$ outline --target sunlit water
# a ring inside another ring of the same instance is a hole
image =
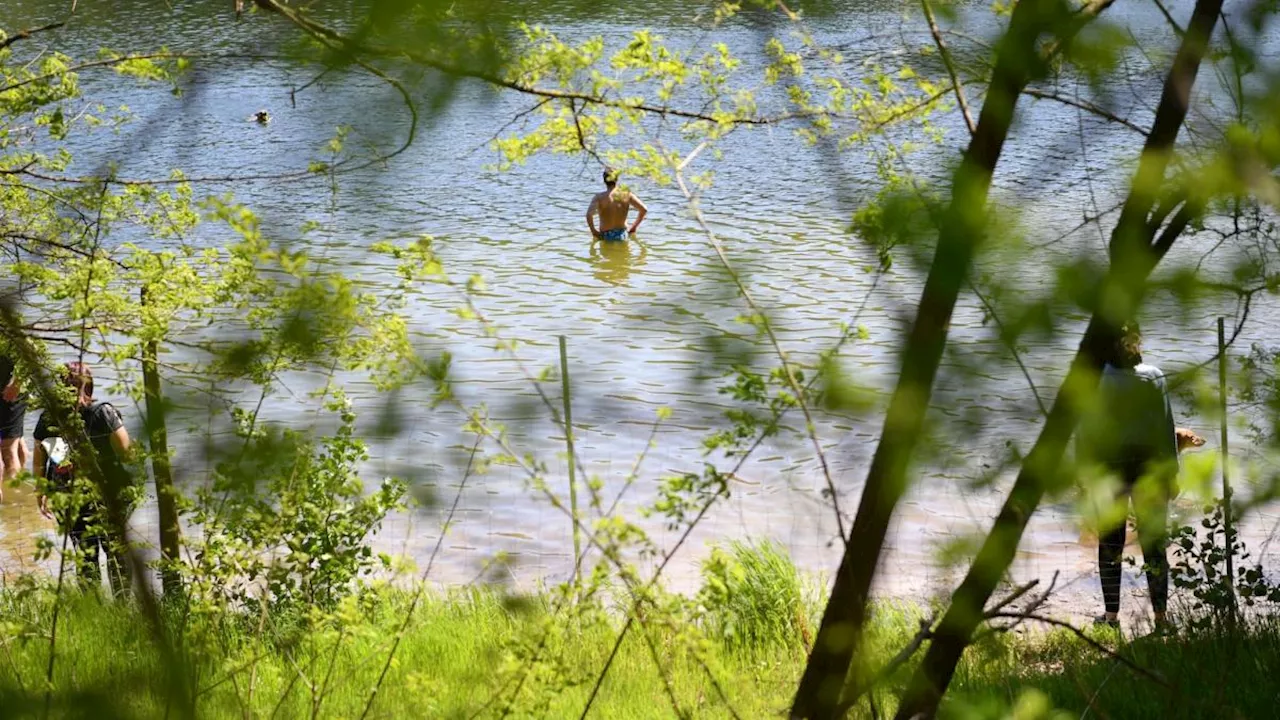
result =
[[[485,144],[530,101],[463,84],[453,105],[426,118],[413,145],[387,165],[343,177],[335,195],[324,181],[201,183],[198,193],[231,192],[258,212],[273,237],[293,241],[306,220],[323,226],[305,239],[313,254],[375,286],[391,280],[390,269],[365,251],[375,241],[432,234],[450,275],[483,275],[488,289],[477,305],[521,347],[519,357],[533,373],[558,362],[557,335],[567,336],[578,453],[612,498],[646,444],[659,407],[672,409],[621,508],[630,515],[651,502],[661,475],[701,468],[703,437],[723,425],[725,361],[712,352],[713,339],[727,332],[749,339],[752,331],[734,320],[744,311],[676,189],[638,185],[651,212],[636,242],[592,249],[581,216],[598,183],[598,166],[581,158],[543,157],[505,174],[486,169],[496,158]],[[724,144],[715,186],[701,205],[757,301],[772,314],[785,350],[807,360],[836,340],[842,320],[865,323],[871,337],[848,346],[840,357],[853,381],[883,391],[894,381],[897,340],[920,289],[919,276],[904,258],[884,276],[868,270],[875,255],[843,231],[851,210],[877,187],[871,162],[858,150],[836,158],[780,130],[737,133]],[[353,146],[365,141],[391,148],[404,137],[408,119],[394,92],[368,76],[337,72],[291,100],[289,90],[310,80],[316,69],[266,63],[200,63],[182,98],[105,74],[84,76],[90,95],[130,106],[137,120],[117,133],[98,132],[78,142],[75,172],[88,173],[109,159],[128,177],[157,177],[178,166],[195,178],[302,169],[340,124],[354,125]],[[954,318],[933,420],[981,419],[983,433],[951,444],[919,469],[918,483],[896,517],[880,589],[887,594],[922,597],[946,590],[956,575],[935,560],[938,547],[988,526],[1010,478],[1002,475],[989,489],[969,489],[1006,451],[1006,440],[1029,448],[1040,419],[1025,379],[996,341],[976,298],[966,294]],[[1140,140],[1134,132],[1050,102],[1022,102],[1019,123],[1001,160],[996,194],[1029,242],[1046,244],[1034,262],[986,265],[1032,289],[1049,279],[1051,262],[1103,244],[1095,225],[1055,242],[1089,215],[1118,203]],[[802,568],[832,574],[842,551],[821,471],[796,415],[783,435],[760,446],[723,503],[700,524],[665,574],[673,587],[690,589],[709,545],[732,538],[772,538],[786,544]],[[456,519],[433,569],[433,580],[454,585],[484,577],[527,587],[568,576],[572,557],[568,519],[528,488],[521,471],[498,468],[466,481]],[[468,404],[484,403],[509,428],[517,448],[538,453],[564,485],[563,439],[516,364],[493,349],[479,327],[452,314],[460,299],[454,291],[430,285],[409,309],[423,352],[452,351],[460,396]],[[429,408],[424,387],[399,396],[403,433],[373,441],[370,475],[403,474],[434,504],[392,517],[378,538],[380,549],[406,552],[423,566],[438,540],[441,517],[459,487],[470,441],[456,411]],[[233,28],[229,11],[215,17],[179,8],[159,21],[142,3],[115,3],[111,11],[91,5],[58,42],[87,56],[101,44],[124,50],[201,48],[216,36],[224,52],[268,46],[282,37],[279,25],[259,16]],[[1041,510],[1024,540],[1014,579],[1061,575],[1062,602],[1076,608],[1094,592],[1093,549],[1069,500]],[[1173,372],[1207,360],[1215,351],[1215,317],[1236,312],[1234,301],[1204,304],[1185,314],[1161,297],[1145,321],[1149,360]],[[844,512],[854,510],[880,428],[878,412],[848,418],[817,412],[817,426]],[[885,6],[813,23],[820,36],[853,54],[900,41],[901,9]],[[0,514],[8,571],[30,567],[35,536],[51,533],[28,495],[10,490]],[[1083,323],[1080,317],[1066,319],[1057,339],[1028,341],[1024,361],[1047,403],[1060,380]],[[1153,105],[1160,78],[1134,71],[1118,109],[1140,125],[1149,122],[1150,110],[1132,99],[1129,85]],[[563,19],[566,36],[600,34],[616,46],[638,22],[620,19],[598,25]],[[1267,341],[1276,306],[1257,301],[1236,347]],[[1107,12],[1154,43],[1164,36],[1157,15],[1120,6]],[[346,387],[371,429],[387,402],[357,378]],[[272,421],[303,423],[295,397],[283,392],[268,401],[266,414]],[[751,57],[761,40],[757,30],[739,25],[714,34]],[[182,476],[200,478],[205,470],[194,439],[178,438]],[[917,165],[937,168],[963,139],[952,116],[944,149],[926,151]],[[684,45],[709,42],[705,33],[660,16],[664,34]],[[1245,541],[1261,544],[1278,518],[1269,507],[1251,517]],[[1208,237],[1180,241],[1169,262],[1194,262],[1214,240]],[[21,22],[3,18],[6,27],[49,20],[42,3],[17,1]],[[139,533],[155,535],[154,509],[147,505],[133,520]],[[678,536],[653,519],[644,524],[667,549]],[[1179,414],[1180,422],[1216,438],[1214,423]],[[501,552],[514,562],[496,574],[482,571]],[[205,228],[197,242],[226,243],[226,233]],[[261,107],[272,113],[267,127],[247,121]],[[1226,251],[1209,267],[1222,267],[1235,256]]]

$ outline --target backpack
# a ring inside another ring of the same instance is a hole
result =
[[[61,436],[51,436],[41,441],[46,457],[43,470],[44,477],[51,482],[54,488],[61,491],[71,491],[77,471],[69,443]],[[109,480],[119,480],[123,486],[130,483],[131,478],[111,475],[114,470],[123,470],[113,454],[109,457],[99,458],[99,462],[103,463],[102,469],[110,475]],[[101,408],[107,407],[115,411],[114,407],[108,402],[93,402],[82,416],[86,415],[95,416]]]
[[[45,453],[44,477],[51,482],[57,490],[67,491],[72,488],[75,470],[71,457],[70,447],[62,437],[54,436],[40,441]]]

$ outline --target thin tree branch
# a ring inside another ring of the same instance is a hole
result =
[[[436,543],[429,558],[428,564],[419,580],[419,586],[414,594],[403,620],[395,635],[394,640],[375,684],[370,693],[359,720],[367,718],[390,669],[397,651],[425,591],[427,581],[451,525],[461,498],[471,475],[476,455],[483,436],[477,435],[476,441],[472,446],[465,469],[454,498],[443,523]]]
[[[953,59],[940,31],[930,4],[929,0],[920,0],[922,9],[928,24],[933,39],[950,78],[957,100],[958,105],[970,135],[974,134],[976,127],[966,99],[962,83],[957,72]]]
[[[0,41],[0,51],[19,41],[27,39],[37,34],[48,31],[60,28],[66,25],[65,20],[38,27],[20,31],[12,35],[6,37]]]
[[[876,672],[870,680],[857,686],[846,695],[837,711],[836,717],[844,717],[861,699],[890,677],[913,657],[926,640],[931,640],[933,636],[932,627],[938,616],[934,615],[927,619],[919,620],[919,630],[908,643]],[[1000,612],[1028,592],[1038,584],[1039,580],[1035,579],[1013,590],[1010,595],[984,614],[987,619],[998,617]],[[1048,592],[1038,602],[1042,603]]]
[[[794,119],[807,119],[834,115],[829,112],[787,112],[769,116],[717,117],[706,113],[623,99],[613,99],[589,93],[534,86],[482,70],[449,63],[420,51],[402,47],[390,49],[359,42],[310,19],[301,13],[275,0],[256,0],[259,7],[279,15],[308,33],[354,56],[361,53],[381,57],[400,57],[451,76],[479,80],[491,85],[530,95],[553,99],[572,100],[585,105],[593,105],[708,122],[724,125],[768,125]]]
[[[827,460],[816,432],[816,428],[804,390],[796,378],[793,364],[777,337],[771,322],[731,263],[722,245],[703,215],[696,199],[687,187],[681,170],[676,170],[677,183],[689,206],[695,220],[703,231],[717,257],[760,324],[782,366],[784,377],[805,420],[806,434],[810,440],[821,468],[835,516],[838,530],[843,543],[848,543],[837,491]]]
[[[1165,227],[1150,248],[1157,264],[1165,256],[1176,240],[1186,229],[1191,222],[1199,215],[1200,209],[1191,203],[1183,205]]]
[[[0,87],[0,95],[30,84],[41,82],[72,73],[87,69],[112,66],[135,60],[166,59],[172,60],[195,57],[189,54],[164,52],[133,54],[81,63],[55,72],[34,76]]]
[[[998,612],[993,615],[994,618],[1010,618],[1024,621],[1028,620],[1066,629],[1088,645],[1162,687],[1169,689],[1174,688],[1168,681],[1159,675],[1112,650],[1096,640],[1080,629],[1068,622],[1042,615],[1014,612]]]
[[[541,98],[531,106],[513,115],[494,133],[486,140],[472,148],[471,153],[472,153],[489,146],[496,140],[510,127],[520,120],[535,112],[551,101],[551,98]]]
[[[1182,39],[1185,35],[1185,31],[1173,17],[1161,0],[1152,0],[1158,9],[1179,39]]]
[[[1119,116],[1091,102],[1077,98],[1068,97],[1055,92],[1033,88],[1028,88],[1023,92],[1030,97],[1057,102],[1086,111],[1112,123],[1119,124],[1144,136],[1148,135],[1147,130],[1127,119]]]

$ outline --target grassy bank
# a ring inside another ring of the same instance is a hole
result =
[[[171,610],[163,621],[183,642],[184,657],[167,660],[158,653],[146,619],[132,606],[69,594],[61,605],[49,703],[52,717],[184,717],[176,708],[167,708],[169,669],[185,668],[179,677],[195,689],[197,717],[362,717],[375,687],[379,687],[368,717],[579,717],[613,648],[621,614],[604,608],[555,613],[547,596],[514,600],[489,591],[426,595],[413,612],[384,681],[378,684],[392,644],[410,607],[408,594],[387,591],[322,616],[203,617],[197,622]],[[1121,718],[1270,717],[1280,700],[1274,679],[1280,670],[1280,629],[1265,622],[1231,633],[1204,632],[1172,638],[1148,638],[1121,645],[1115,636],[1098,638],[1163,679],[1165,686],[1143,676],[1071,634],[1057,631],[988,635],[969,651],[944,709],[949,717],[1051,717],[1050,707],[1080,716]],[[802,668],[817,609],[793,572],[766,556],[740,554],[709,574],[702,594],[694,601],[667,598],[621,646],[594,702],[593,717],[626,718],[674,717],[673,701],[688,717],[782,717]],[[0,592],[0,712],[3,717],[43,717],[54,607],[48,594],[8,590]],[[918,628],[917,614],[900,608],[880,607],[875,617],[868,666],[877,667],[908,643]],[[892,711],[894,690],[906,681],[909,664],[890,677],[877,695],[877,712]],[[863,701],[852,714],[870,718],[870,706]]]

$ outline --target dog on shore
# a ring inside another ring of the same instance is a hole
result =
[[[1206,440],[1192,430],[1185,428],[1176,428],[1175,433],[1177,444],[1177,449],[1179,453],[1192,448],[1197,448],[1205,445]]]

